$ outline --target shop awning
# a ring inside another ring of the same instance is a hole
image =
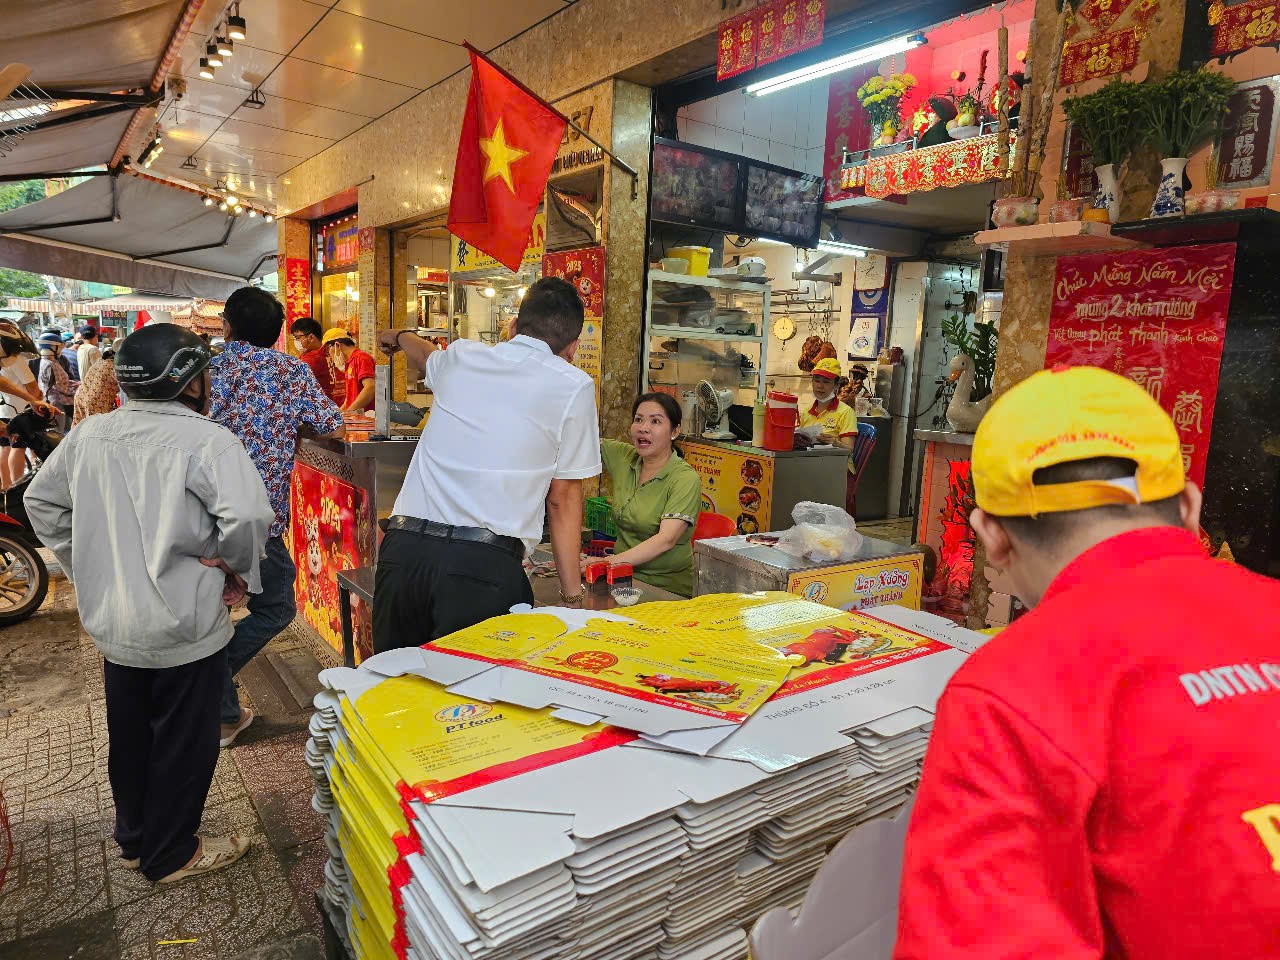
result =
[[[54,112],[40,118],[38,129],[26,132],[14,150],[5,157],[0,168],[6,174],[66,171],[109,163],[137,109],[137,101],[88,102],[60,95],[56,91],[114,94],[148,89],[164,60],[171,40],[184,20],[185,0],[65,0],[41,0],[37,2],[4,4],[4,29],[0,36],[0,65],[23,62],[32,68],[30,83],[53,93]]]
[[[151,312],[173,312],[190,308],[193,302],[191,297],[172,297],[140,293],[135,294],[124,294],[87,302],[83,305],[86,309],[96,312],[106,311],[125,312],[144,310]]]
[[[249,279],[275,270],[276,226],[260,218],[234,217],[203,204],[200,195],[148,178],[126,175],[95,178],[47,199],[0,214],[0,265],[36,272],[156,291],[180,297],[224,300]]]

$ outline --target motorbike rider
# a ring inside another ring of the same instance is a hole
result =
[[[194,333],[172,324],[148,325],[126,338],[115,356],[115,372],[128,401],[122,408],[86,419],[53,451],[26,491],[25,506],[34,531],[54,553],[75,590],[82,625],[103,655],[109,749],[108,771],[116,810],[115,836],[127,867],[138,868],[152,882],[168,883],[227,867],[245,854],[251,842],[245,837],[202,838],[197,832],[219,753],[221,699],[232,626],[227,606],[260,589],[259,563],[274,516],[263,481],[237,436],[208,418],[211,350]]]

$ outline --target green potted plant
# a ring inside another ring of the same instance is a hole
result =
[[[1119,213],[1119,197],[1117,187],[1117,170],[1132,150],[1134,116],[1144,103],[1144,92],[1139,84],[1115,78],[1092,94],[1066,99],[1062,105],[1070,123],[1079,131],[1089,147],[1095,171],[1097,186],[1092,202],[1094,208],[1107,210],[1110,222],[1117,222]]]
[[[1205,69],[1173,72],[1160,81],[1146,86],[1139,113],[1143,137],[1161,156],[1161,179],[1151,211],[1152,218],[1182,216],[1185,210],[1183,182],[1187,160],[1191,153],[1220,131],[1225,118],[1228,101],[1235,87],[1234,81],[1225,75]]]

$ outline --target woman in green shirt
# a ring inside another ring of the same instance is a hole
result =
[[[673,442],[680,434],[681,410],[675,399],[664,393],[642,394],[634,403],[630,443],[602,439],[602,463],[612,480],[612,506],[617,537],[612,563],[631,563],[637,580],[685,597],[693,596],[693,557],[690,543],[701,505],[701,486],[698,474],[676,453]]]

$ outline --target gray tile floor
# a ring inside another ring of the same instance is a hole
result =
[[[114,812],[106,771],[107,743],[101,660],[79,623],[72,590],[65,580],[55,580],[43,609],[27,623],[0,630],[0,790],[7,808],[12,854],[0,895],[0,957],[4,960],[95,960],[111,958],[182,960],[319,960],[324,936],[311,894],[320,884],[325,854],[322,822],[310,808],[311,780],[302,756],[316,672],[322,667],[314,647],[298,625],[280,636],[241,674],[242,697],[262,716],[235,747],[222,753],[205,811],[204,829],[216,835],[237,828],[253,836],[253,851],[230,869],[169,887],[157,887],[121,865],[111,834]],[[8,845],[0,824],[0,864]]]

